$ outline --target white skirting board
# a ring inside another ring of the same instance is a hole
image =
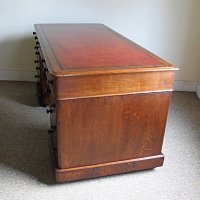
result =
[[[36,71],[21,70],[17,70],[13,69],[12,70],[0,69],[0,80],[18,81],[36,81],[34,75],[35,77]]]
[[[13,69],[12,70],[0,69],[0,80],[18,81],[36,81],[34,77],[36,73],[36,71],[21,70],[17,70]],[[175,81],[174,82],[174,90],[177,91],[181,91],[196,92],[198,97],[200,98],[200,82],[194,81],[181,81],[177,80]]]
[[[177,80],[175,81],[174,82],[174,91],[183,91],[192,92],[196,92],[196,93],[199,99],[200,97],[200,82],[196,81],[181,81]]]
[[[200,100],[200,83],[197,84],[196,93],[197,95]]]

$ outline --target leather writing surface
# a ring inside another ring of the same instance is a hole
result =
[[[124,38],[120,35],[109,29],[106,26],[98,24],[43,24],[41,26],[45,36],[61,69],[64,70],[81,69],[104,68],[115,67],[113,68],[122,67],[127,67],[131,66],[135,67],[156,66],[162,66],[166,65],[161,60],[154,56],[144,49],[137,45]]]

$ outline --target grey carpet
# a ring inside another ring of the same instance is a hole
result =
[[[178,92],[174,92],[168,119],[163,149],[166,158],[163,167],[144,171],[125,174],[70,183],[56,184],[54,180],[54,176],[49,153],[47,137],[47,130],[49,127],[49,120],[44,108],[38,107],[35,91],[35,84],[27,82],[7,82],[1,81],[0,84],[0,200],[36,200],[46,200],[80,199],[87,200],[100,199],[104,200],[109,199],[123,200],[127,199],[148,200],[179,200],[200,200],[200,102],[194,93]]]

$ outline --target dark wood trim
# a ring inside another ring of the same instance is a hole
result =
[[[159,155],[153,156],[127,160],[100,164],[93,165],[74,168],[64,169],[55,169],[56,181],[60,183],[85,179],[100,177],[111,175],[124,173],[147,169],[151,169],[157,167],[162,166],[164,161],[164,157],[162,153]]]

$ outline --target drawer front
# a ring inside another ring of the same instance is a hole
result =
[[[51,138],[51,143],[56,159],[56,163],[57,161],[57,159],[58,155],[57,157],[58,153],[56,152],[58,152],[57,137],[57,132],[55,128],[51,128],[49,131],[49,134]]]
[[[52,94],[50,94],[49,99],[50,100],[49,107],[50,111],[51,110],[50,114],[50,118],[51,126],[55,127],[56,125],[56,103]]]
[[[37,35],[35,35],[36,44],[35,47],[36,53],[35,51],[36,58],[35,62],[37,65],[36,70],[38,71],[38,75],[36,75],[36,78],[40,78],[41,79],[39,80],[44,79],[46,83],[47,81],[48,87],[45,88],[50,88],[54,95],[54,84],[53,84],[54,82],[53,77],[49,72],[48,66],[46,64],[45,59],[42,52],[39,41]],[[40,77],[41,76],[43,77]]]
[[[44,63],[43,61],[42,66],[46,75],[47,81],[50,89],[51,89],[53,95],[54,97],[55,86],[55,82],[53,76],[49,73],[48,68],[45,62]]]
[[[54,98],[52,94],[50,94],[49,97],[49,106],[48,110],[50,114],[50,123],[51,127],[49,133],[51,134],[53,149],[54,147],[54,152],[57,152],[57,130],[56,115],[56,103]]]

